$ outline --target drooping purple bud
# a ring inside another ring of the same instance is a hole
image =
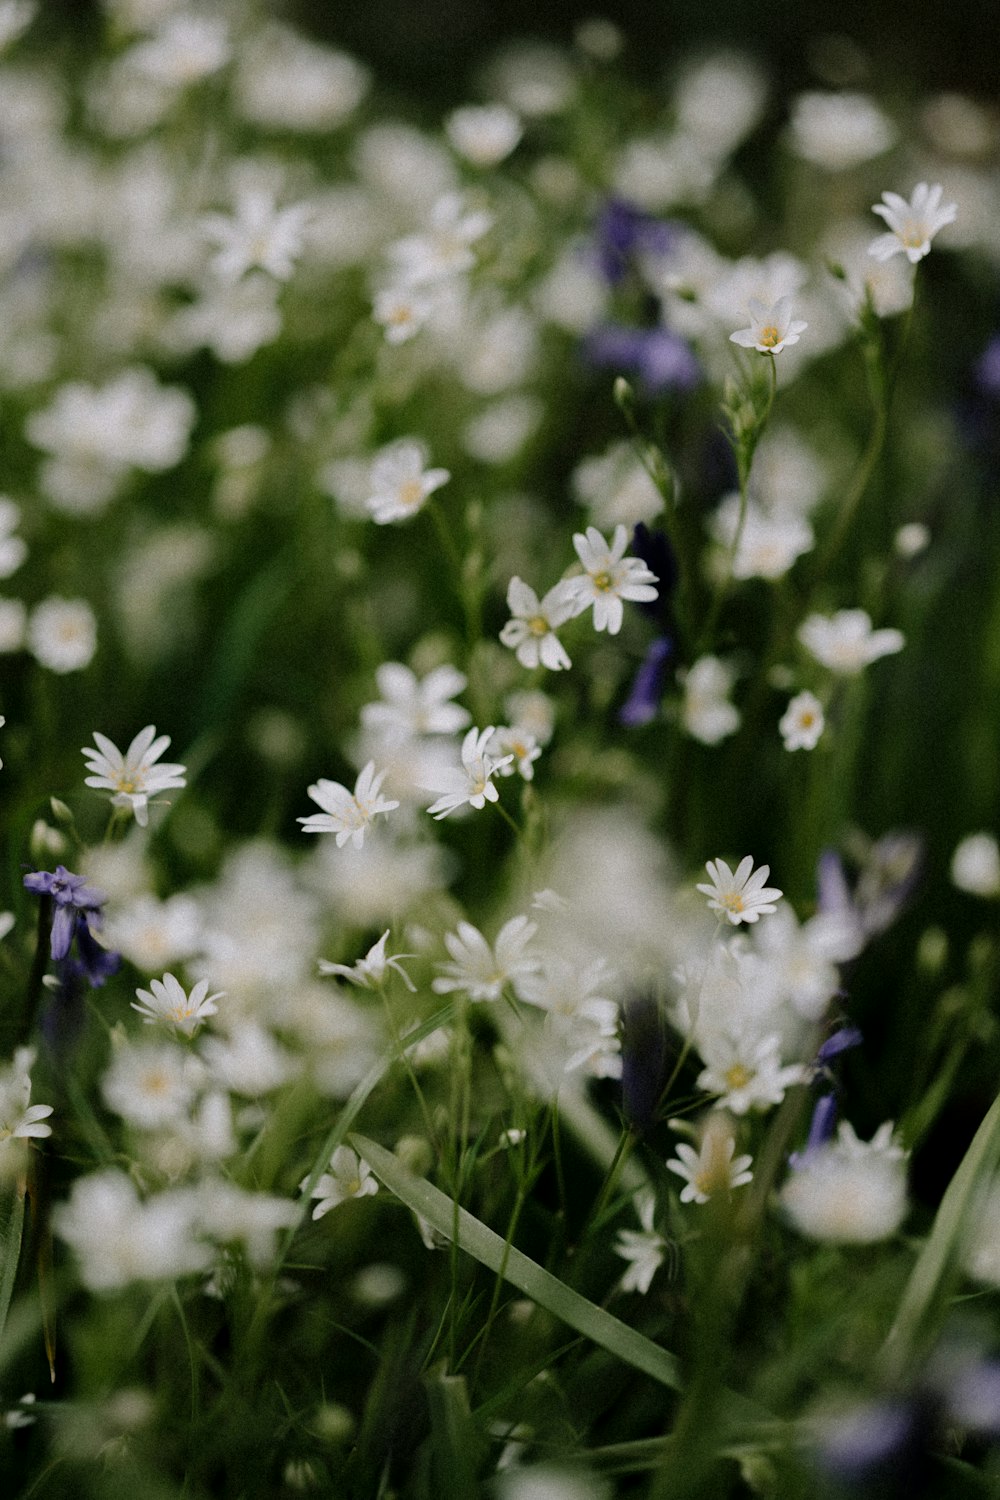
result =
[[[623,1112],[631,1124],[639,1130],[645,1130],[653,1123],[662,1087],[666,1054],[666,1035],[662,1011],[656,1000],[648,996],[629,998],[624,1007],[622,1092]]]
[[[607,322],[599,326],[586,336],[583,346],[584,358],[597,368],[612,369],[616,374],[635,375],[647,396],[656,396],[672,389],[687,391],[701,381],[701,367],[687,343],[677,335],[662,327],[634,328]]]
[[[860,1045],[863,1040],[861,1031],[850,1023],[836,1030],[822,1045],[817,1052],[816,1063],[821,1066],[827,1064],[834,1058],[846,1051]]]
[[[790,1168],[797,1171],[806,1164],[811,1154],[831,1140],[837,1123],[839,1108],[835,1095],[829,1092],[818,1099],[814,1108],[806,1145],[803,1151],[792,1153],[788,1159]]]
[[[899,1398],[888,1398],[858,1405],[838,1415],[825,1417],[815,1428],[816,1455],[821,1468],[843,1483],[854,1484],[899,1476],[900,1464],[908,1457],[907,1450],[919,1434],[920,1414],[915,1407]]]
[[[654,720],[658,711],[664,683],[664,669],[672,650],[672,643],[669,637],[657,637],[650,643],[643,661],[638,670],[628,698],[618,713],[619,722],[629,727],[640,727]]]
[[[612,286],[619,285],[627,274],[634,256],[641,253],[664,254],[669,251],[676,233],[673,225],[656,219],[646,212],[624,199],[610,198],[602,208],[595,227],[598,263],[605,279]]]

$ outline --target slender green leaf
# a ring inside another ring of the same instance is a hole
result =
[[[0,1342],[2,1340],[14,1287],[21,1251],[25,1209],[25,1198],[15,1182],[8,1182],[0,1192]]]
[[[429,1402],[431,1426],[431,1460],[437,1494],[458,1497],[475,1494],[477,1455],[482,1445],[476,1425],[471,1414],[465,1377],[448,1376],[443,1361],[427,1373],[424,1380]]]
[[[673,1390],[681,1390],[679,1362],[673,1355],[566,1285],[502,1238],[426,1180],[413,1176],[392,1153],[359,1134],[353,1134],[350,1142],[384,1184],[414,1212],[490,1270],[502,1274],[507,1281],[546,1310],[628,1364]],[[724,1393],[725,1416],[731,1423],[756,1424],[775,1420],[765,1409],[734,1393]]]
[[[930,1233],[913,1268],[893,1324],[882,1349],[890,1378],[898,1378],[905,1372],[920,1344],[934,1334],[938,1320],[944,1312],[956,1278],[956,1252],[981,1186],[995,1171],[1000,1160],[1000,1099],[999,1095],[982,1122],[942,1199]]]

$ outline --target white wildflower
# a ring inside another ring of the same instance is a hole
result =
[[[365,833],[376,816],[390,812],[399,807],[399,801],[382,797],[380,791],[385,772],[375,773],[375,761],[369,761],[358,776],[353,793],[342,784],[323,779],[308,788],[308,794],[323,812],[296,819],[306,832],[334,832],[337,846],[342,847],[349,839],[356,850],[362,848]]]
[[[956,887],[968,893],[990,898],[1000,895],[1000,847],[995,836],[985,831],[967,836],[960,841],[953,853],[950,870],[951,878]]]
[[[895,192],[883,192],[883,202],[873,206],[873,211],[889,225],[889,232],[878,236],[870,245],[870,253],[878,260],[886,260],[898,253],[904,253],[910,262],[915,264],[930,252],[932,238],[940,229],[953,222],[957,215],[957,205],[952,203],[939,207],[944,188],[939,184],[932,186],[922,182],[917,184],[909,202]]]
[[[822,705],[812,692],[804,691],[791,699],[779,723],[779,730],[786,750],[814,749],[824,731],[825,721]]]
[[[441,976],[433,981],[432,987],[436,993],[447,993],[458,990],[463,991],[474,1001],[494,1001],[500,998],[504,985],[510,981],[519,987],[525,977],[537,970],[538,960],[526,950],[538,927],[525,916],[521,915],[513,918],[502,927],[492,948],[477,928],[465,921],[459,922],[457,933],[447,933],[444,940],[453,961],[441,965]]]
[[[311,1215],[314,1220],[321,1218],[333,1208],[350,1199],[373,1195],[378,1191],[378,1184],[368,1164],[350,1147],[341,1145],[334,1150],[330,1162],[330,1171],[322,1175],[312,1189],[311,1196],[319,1200]],[[305,1191],[309,1183],[308,1176],[300,1183],[300,1191]]]
[[[560,581],[539,600],[534,590],[516,576],[510,580],[507,592],[507,603],[512,615],[499,634],[501,642],[514,650],[518,661],[527,668],[534,669],[540,665],[554,671],[570,668],[571,660],[554,632],[577,611],[577,593],[570,580]]]
[[[386,944],[390,929],[386,929],[378,941],[368,951],[365,957],[357,961],[355,965],[349,966],[321,959],[318,965],[320,974],[340,976],[363,988],[378,989],[384,984],[390,969],[397,973],[411,991],[415,991],[415,986],[400,963],[401,958],[413,958],[413,954],[386,955]]]
[[[830,616],[810,614],[799,628],[798,639],[820,663],[839,675],[855,675],[872,662],[901,650],[906,642],[902,633],[892,628],[873,630],[870,616],[863,609],[843,609]]]
[[[656,1204],[653,1191],[645,1190],[636,1194],[633,1202],[642,1227],[639,1231],[624,1229],[619,1231],[613,1248],[615,1253],[630,1263],[619,1283],[622,1292],[634,1291],[643,1295],[647,1293],[654,1277],[665,1257],[668,1242],[652,1227]]]
[[[148,822],[148,802],[150,797],[163,790],[186,787],[185,766],[174,763],[155,764],[170,742],[170,736],[163,735],[157,738],[155,727],[150,724],[137,734],[124,754],[104,735],[96,731],[93,735],[97,748],[83,748],[82,752],[91,775],[84,779],[87,786],[112,790],[112,806],[131,810],[138,825],[144,828]]]
[[[474,726],[467,731],[461,750],[462,768],[443,768],[434,784],[426,789],[442,793],[427,810],[432,816],[440,819],[466,805],[482,810],[486,801],[497,802],[500,796],[491,778],[512,759],[512,755],[497,758],[487,752],[495,731],[495,726],[490,725],[481,731]]]
[[[429,495],[446,483],[451,478],[449,470],[441,468],[426,468],[427,452],[423,444],[411,439],[401,439],[380,450],[373,461],[370,474],[370,493],[366,502],[367,509],[378,524],[387,524],[393,521],[409,519],[421,509]]]
[[[723,859],[707,862],[706,867],[712,883],[698,885],[697,890],[709,897],[709,909],[716,911],[734,925],[757,922],[760,916],[775,912],[775,903],[783,894],[780,890],[765,886],[770,867],[765,865],[753,870],[753,857],[748,855],[738,865],[734,873]]]
[[[730,341],[746,348],[754,349],[763,354],[777,355],[784,347],[796,344],[808,325],[805,321],[792,318],[792,302],[790,297],[781,297],[772,305],[768,305],[755,298],[749,301],[747,310],[750,320],[750,326],[730,334]]]
[[[752,1179],[752,1158],[748,1155],[735,1156],[735,1137],[724,1115],[711,1116],[705,1127],[699,1150],[686,1143],[677,1145],[677,1157],[666,1161],[667,1169],[684,1179],[685,1185],[680,1194],[681,1202],[706,1203],[711,1197],[748,1184]]]
[[[278,210],[273,192],[244,186],[238,194],[235,215],[230,217],[218,213],[202,216],[201,227],[206,236],[219,247],[211,263],[212,270],[225,281],[236,282],[251,270],[258,269],[281,281],[289,280],[302,250],[304,231],[312,212],[309,203],[298,203]]]
[[[140,988],[135,991],[140,1003],[132,1002],[132,1008],[142,1015],[147,1024],[160,1024],[187,1037],[193,1036],[203,1021],[217,1013],[216,1001],[223,996],[223,991],[208,995],[208,979],[199,980],[188,994],[172,973],[164,973],[162,980],[152,980],[148,991]]]
[[[610,546],[596,527],[588,527],[585,534],[574,534],[573,544],[585,572],[565,580],[566,591],[574,601],[575,613],[580,614],[592,606],[594,629],[614,635],[620,631],[624,619],[623,601],[649,602],[657,598],[657,578],[640,559],[624,556],[628,543],[626,526],[618,524]]]

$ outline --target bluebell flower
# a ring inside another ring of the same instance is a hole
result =
[[[613,369],[616,373],[635,376],[647,396],[656,396],[668,390],[688,391],[697,385],[702,377],[701,367],[689,345],[678,335],[663,327],[635,328],[615,323],[606,323],[595,328],[585,339],[583,349],[585,358],[596,367]]]
[[[666,636],[659,636],[652,641],[639,668],[628,697],[618,714],[619,722],[629,727],[639,727],[650,722],[656,717],[663,690],[665,668],[672,650],[672,640]]]
[[[69,872],[64,866],[58,865],[54,872],[31,872],[22,879],[25,888],[50,900],[53,906],[50,946],[51,959],[60,966],[76,965],[92,987],[97,987],[119,968],[120,956],[103,948],[94,937],[94,931],[100,929],[103,921],[103,906],[107,898],[104,892],[87,884],[86,877]],[[75,941],[75,957],[70,954]]]
[[[626,200],[612,197],[604,204],[596,224],[596,244],[599,267],[606,281],[613,286],[619,285],[630,269],[634,257],[639,254],[665,254],[673,245],[676,235],[675,227],[671,223],[659,220]]]

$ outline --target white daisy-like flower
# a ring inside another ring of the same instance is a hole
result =
[[[686,1181],[680,1195],[681,1202],[705,1203],[713,1196],[731,1191],[752,1181],[752,1157],[748,1155],[735,1156],[735,1138],[722,1115],[709,1120],[699,1150],[684,1142],[677,1146],[677,1157],[666,1161],[666,1167]]]
[[[366,501],[366,507],[377,524],[409,519],[421,509],[429,495],[446,483],[451,478],[449,470],[441,468],[427,468],[427,451],[423,444],[412,439],[402,439],[381,449],[373,461],[370,474],[370,493]]]
[[[132,1008],[142,1015],[146,1024],[161,1024],[188,1037],[193,1036],[204,1020],[217,1013],[216,1001],[223,996],[223,991],[208,995],[208,979],[199,980],[188,994],[172,973],[164,973],[162,980],[151,979],[149,991],[137,987],[135,992],[140,1003],[132,1002]]]
[[[743,347],[753,349],[764,354],[776,355],[785,347],[795,344],[808,325],[804,320],[792,318],[792,302],[790,297],[781,297],[774,304],[768,305],[757,299],[750,300],[746,309],[750,319],[750,326],[732,333],[729,340]]]
[[[454,110],[445,121],[446,134],[455,150],[467,161],[477,167],[493,167],[508,157],[520,141],[523,131],[521,120],[515,112],[501,103],[478,107],[468,106]]]
[[[50,670],[62,674],[84,669],[91,662],[97,645],[97,622],[91,607],[84,600],[67,600],[53,596],[34,607],[27,621],[27,647],[39,662]]]
[[[331,832],[335,834],[337,847],[342,847],[349,839],[356,850],[362,848],[366,831],[376,816],[396,809],[400,805],[397,800],[381,797],[380,790],[386,771],[376,773],[374,761],[369,761],[358,776],[353,793],[340,783],[322,779],[308,788],[308,794],[323,812],[296,819],[306,832]]]
[[[156,736],[155,726],[148,725],[133,739],[124,755],[104,734],[94,731],[95,748],[83,747],[82,752],[91,775],[84,779],[87,786],[112,790],[112,806],[130,809],[140,827],[147,827],[149,797],[167,789],[186,787],[186,767],[177,763],[155,764],[170,742],[170,736]]]
[[[699,658],[687,671],[683,678],[683,700],[680,711],[683,728],[694,738],[706,745],[714,745],[738,730],[741,722],[740,712],[728,699],[735,680],[735,672],[729,664],[714,656],[707,655]]]
[[[594,629],[614,635],[620,631],[624,619],[623,600],[649,602],[657,598],[657,578],[640,559],[624,556],[628,542],[626,526],[618,524],[610,546],[595,526],[588,527],[585,534],[574,534],[573,544],[585,572],[565,580],[564,587],[573,601],[575,614],[581,614],[592,606]]]
[[[995,836],[986,831],[965,836],[957,845],[952,858],[950,869],[952,882],[963,891],[988,898],[1000,895],[1000,847]]]
[[[814,749],[826,727],[822,705],[812,692],[803,691],[791,699],[778,725],[786,750]]]
[[[699,1046],[707,1065],[696,1081],[698,1087],[719,1096],[718,1104],[736,1115],[744,1115],[752,1109],[763,1110],[780,1103],[790,1086],[808,1081],[808,1069],[800,1064],[782,1065],[780,1057],[780,1037],[770,1036],[757,1043],[747,1036],[733,1037],[718,1033]]]
[[[259,269],[282,281],[289,279],[302,252],[304,232],[312,213],[311,205],[299,203],[278,210],[273,192],[247,187],[239,192],[234,216],[213,213],[202,217],[201,227],[205,235],[219,247],[210,266],[221,279],[235,283],[249,271]]]
[[[469,922],[459,922],[457,933],[447,933],[444,940],[453,961],[441,965],[441,976],[433,980],[432,987],[436,993],[466,992],[472,1001],[494,1001],[500,998],[504,985],[508,982],[517,983],[538,969],[538,959],[525,952],[538,927],[522,914],[513,918],[502,927],[492,948],[480,931]]]
[[[840,675],[855,675],[868,665],[884,656],[901,651],[906,641],[900,630],[892,628],[873,630],[870,616],[862,609],[843,609],[830,616],[815,614],[808,616],[798,630],[798,639],[821,664]]]
[[[398,278],[406,287],[422,286],[464,273],[475,265],[476,259],[472,246],[488,232],[493,223],[493,216],[486,211],[476,210],[468,211],[461,193],[447,193],[436,201],[431,212],[429,229],[426,233],[407,236],[391,246],[389,252],[398,269]]]
[[[560,581],[539,600],[537,593],[515,575],[508,585],[507,601],[512,617],[503,627],[499,637],[501,642],[514,650],[518,661],[527,668],[534,669],[540,665],[554,671],[568,669],[572,662],[554,631],[576,613],[576,590],[568,586],[570,581]]]
[[[619,1283],[620,1290],[624,1292],[635,1291],[643,1295],[647,1293],[654,1277],[665,1257],[668,1242],[652,1227],[656,1204],[653,1192],[646,1190],[636,1194],[633,1201],[642,1227],[640,1231],[624,1229],[619,1231],[613,1248],[615,1253],[630,1263]]]
[[[427,321],[431,311],[431,302],[407,288],[392,286],[378,292],[373,299],[373,318],[383,328],[386,342],[395,345],[407,342],[417,334]]]
[[[362,988],[379,989],[384,983],[389,969],[394,970],[403,980],[411,992],[415,992],[416,987],[400,963],[401,958],[413,958],[413,954],[386,955],[386,944],[390,929],[386,929],[376,944],[371,947],[364,958],[357,961],[355,965],[349,966],[321,959],[317,962],[321,975],[337,975]]]
[[[898,253],[904,253],[913,265],[929,253],[932,238],[940,229],[954,221],[957,215],[957,203],[940,206],[943,189],[939,183],[932,186],[922,182],[917,184],[909,202],[897,193],[887,191],[882,194],[882,203],[873,206],[873,211],[887,223],[890,231],[877,237],[870,246],[870,255],[883,262]]]
[[[199,1060],[177,1047],[176,1043],[165,1042],[160,1044],[144,1043],[124,1046],[114,1055],[110,1066],[101,1081],[101,1091],[108,1107],[132,1125],[148,1130],[170,1128],[186,1117],[200,1085],[202,1070]]]
[[[770,867],[765,865],[754,870],[752,856],[748,855],[738,864],[735,874],[724,860],[707,861],[706,866],[712,884],[698,884],[697,890],[710,898],[708,904],[710,909],[718,912],[734,925],[757,922],[760,916],[776,911],[775,902],[783,895],[780,890],[765,886]]]
[[[334,1150],[330,1162],[330,1172],[323,1174],[312,1189],[311,1196],[319,1200],[312,1212],[312,1218],[317,1221],[333,1208],[350,1199],[373,1195],[378,1191],[378,1184],[368,1164],[350,1147],[342,1144]],[[305,1191],[309,1181],[307,1176],[300,1184],[300,1191]]]
[[[420,735],[450,735],[467,728],[471,717],[468,710],[450,700],[467,688],[467,677],[453,666],[445,664],[433,669],[420,679],[410,668],[399,662],[384,662],[377,668],[375,678],[382,700],[362,706],[360,717],[363,725],[393,740],[408,740]]]
[[[512,754],[500,757],[487,753],[495,732],[495,726],[490,725],[481,731],[474,726],[467,731],[461,750],[462,768],[445,768],[434,785],[426,789],[442,793],[427,810],[435,818],[442,818],[466,804],[481,810],[487,801],[495,802],[499,800],[499,794],[492,780],[493,776],[514,758]]]
[[[21,514],[20,507],[8,497],[0,495],[0,579],[7,579],[21,566],[28,554],[28,547],[21,537],[13,535],[20,522]]]
[[[495,731],[490,744],[490,752],[507,762],[498,773],[504,776],[519,774],[526,782],[534,779],[534,763],[541,755],[541,749],[532,733],[517,726],[499,726]]]
[[[45,1122],[53,1112],[53,1106],[30,1104],[31,1085],[30,1070],[36,1057],[32,1048],[19,1048],[10,1065],[0,1073],[0,1148],[13,1139],[45,1138],[51,1135],[51,1127]]]
[[[803,1154],[780,1192],[780,1204],[791,1224],[809,1239],[847,1244],[869,1244],[888,1238],[897,1230],[907,1211],[906,1172],[907,1154],[894,1138],[892,1121],[882,1125],[870,1142],[860,1141],[850,1125],[842,1121],[836,1139]]]

